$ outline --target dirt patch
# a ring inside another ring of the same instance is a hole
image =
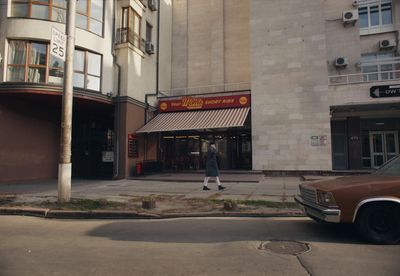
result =
[[[235,212],[261,212],[274,210],[300,210],[300,206],[295,203],[287,202],[275,202],[260,200],[242,200],[198,198],[186,198],[181,195],[151,195],[150,197],[156,201],[156,208],[151,210],[151,213],[160,215],[173,213],[177,214],[222,211],[226,211],[224,208],[224,202],[228,201],[236,204]],[[88,211],[99,210],[122,211],[130,211],[143,212],[142,203],[142,199],[148,199],[149,197],[134,196],[124,195],[124,197],[117,200],[78,198],[72,198],[70,203],[59,204],[56,198],[36,198],[36,200],[30,200],[29,203],[23,203],[14,201],[15,197],[7,200],[0,200],[0,206],[5,207],[26,207],[43,208],[55,210],[73,210]]]

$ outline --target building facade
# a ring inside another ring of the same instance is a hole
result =
[[[154,145],[149,140],[145,158],[144,149],[144,138],[139,138],[137,150],[133,156],[127,152],[128,136],[144,124],[146,107],[146,93],[152,93],[164,85],[169,88],[168,67],[170,63],[170,24],[162,24],[158,21],[171,21],[171,2],[167,0],[160,1],[118,0],[113,1],[99,0],[77,0],[73,83],[74,87],[74,101],[72,138],[72,149],[73,177],[84,178],[117,178],[126,177],[130,174],[131,164],[155,155]],[[0,157],[0,182],[7,182],[56,178],[59,156],[61,104],[61,97],[63,89],[63,61],[54,57],[50,52],[51,31],[54,28],[64,33],[67,13],[67,0],[37,1],[5,0],[0,7],[0,115],[1,136]],[[158,68],[164,70],[165,74],[156,81]],[[155,45],[166,50],[162,53],[156,50]],[[162,32],[158,41],[158,29],[161,24]]]
[[[399,152],[398,128],[399,116],[399,103],[398,92],[391,93],[391,97],[373,96],[371,90],[375,86],[379,90],[391,89],[397,91],[399,80],[399,53],[398,46],[400,19],[399,1],[311,1],[280,1],[278,6],[274,1],[251,1],[252,98],[254,102],[259,103],[259,107],[253,106],[253,153],[255,169],[272,170],[293,170],[370,169],[378,166]]]
[[[80,0],[77,5],[72,160],[74,177],[90,177],[125,178],[133,174],[137,161],[154,162],[168,170],[196,170],[202,168],[202,157],[210,141],[216,141],[222,160],[221,168],[289,172],[374,169],[399,153],[400,109],[400,59],[399,54],[400,0],[327,1],[287,0],[276,1],[254,0],[116,0]],[[65,30],[66,4],[65,0],[35,1],[8,0],[0,8],[0,129],[0,181],[11,181],[56,178],[57,172],[63,68],[62,62],[49,55],[51,28]]]

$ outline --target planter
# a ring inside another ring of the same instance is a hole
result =
[[[156,201],[153,199],[149,199],[151,200],[142,200],[142,208],[145,209],[154,209],[156,206]]]
[[[233,210],[237,210],[237,203],[233,201],[224,201],[224,210],[232,211]]]

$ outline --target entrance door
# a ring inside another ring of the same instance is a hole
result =
[[[381,166],[381,165],[397,155],[399,152],[399,146],[398,133],[395,131],[381,131],[377,132],[370,132],[370,136],[371,158],[371,165],[373,168],[377,168]]]

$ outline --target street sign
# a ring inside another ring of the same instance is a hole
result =
[[[64,61],[65,61],[65,57],[66,45],[67,36],[65,34],[58,30],[54,28],[52,28],[52,32],[51,41],[50,51],[51,55],[52,55]]]
[[[388,85],[384,86],[374,86],[370,88],[370,96],[374,98],[387,97],[400,97],[400,85]]]

